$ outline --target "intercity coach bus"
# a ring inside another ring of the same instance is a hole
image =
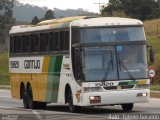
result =
[[[36,25],[26,25],[14,26],[10,31],[10,41],[9,66],[11,86],[11,93],[13,98],[22,99],[25,109],[45,108],[47,103],[55,103],[68,104],[70,112],[76,112],[83,106],[92,106],[115,105],[121,105],[123,110],[128,111],[132,110],[134,103],[148,102],[150,94],[149,86],[150,82],[148,75],[148,67],[147,62],[153,62],[153,50],[149,49],[151,54],[147,55],[147,46],[144,32],[143,23],[139,20],[127,18],[109,17],[100,17],[96,18],[83,16],[77,16],[65,18],[42,21]]]

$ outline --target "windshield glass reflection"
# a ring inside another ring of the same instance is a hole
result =
[[[115,48],[111,46],[107,46],[109,47],[105,47],[89,48],[85,48],[84,51],[84,67],[83,69],[86,82],[87,81],[91,81],[108,80],[113,80],[118,79],[117,74],[116,56],[115,52]]]
[[[116,80],[121,79],[119,80],[136,79],[141,79],[148,78],[147,59],[146,53],[146,49],[145,45],[128,45],[124,46],[111,46],[101,47],[97,47],[87,48],[89,47],[84,48],[83,55],[83,72],[85,81],[99,81],[112,80]],[[119,79],[118,77],[119,75]]]
[[[143,27],[124,27],[122,28],[93,28],[95,29],[91,28],[88,28],[82,29],[82,42],[86,43],[103,42],[107,42],[124,41],[138,41],[145,40],[144,32]]]
[[[119,75],[120,79],[129,79],[129,75],[133,80],[134,76],[136,78],[147,78],[148,76],[147,69],[148,71],[147,66],[147,57],[145,53],[146,53],[146,47],[143,45],[130,45],[128,46],[117,46],[117,47],[119,63]],[[119,48],[118,47],[122,47],[121,48],[121,50],[118,50]]]

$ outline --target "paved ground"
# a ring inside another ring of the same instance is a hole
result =
[[[151,99],[149,103],[143,103],[135,104],[135,106],[132,112],[123,112],[121,108],[121,106],[111,106],[95,107],[91,107],[81,108],[83,109],[79,112],[81,113],[72,113],[68,112],[68,108],[66,105],[62,105],[52,104],[48,105],[46,109],[44,110],[29,110],[23,109],[22,101],[18,100],[12,99],[10,95],[10,91],[8,90],[0,90],[0,120],[101,120],[114,119],[137,120],[142,119],[155,120],[155,119],[159,120],[160,118],[160,99]]]

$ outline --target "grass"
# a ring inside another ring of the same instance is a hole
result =
[[[155,56],[155,61],[153,65],[155,67],[157,67],[157,65],[160,65],[160,38],[149,38],[148,36],[147,44],[152,46],[154,50],[155,55],[154,58]]]
[[[155,20],[150,20],[144,21],[144,25],[145,31],[147,36],[153,36],[151,37],[159,36],[160,34],[160,19],[153,19]]]
[[[8,57],[7,53],[0,53],[0,85],[9,85],[10,84],[9,77],[8,64]]]
[[[151,90],[160,91],[160,85],[152,85],[150,88]]]

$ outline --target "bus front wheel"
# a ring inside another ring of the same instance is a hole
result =
[[[81,107],[79,106],[77,106],[73,105],[73,96],[71,90],[69,90],[68,94],[67,98],[68,96],[68,100],[69,110],[70,112],[74,113],[79,111]]]
[[[132,111],[133,107],[133,103],[129,103],[131,104],[122,104],[122,109],[125,111]]]

